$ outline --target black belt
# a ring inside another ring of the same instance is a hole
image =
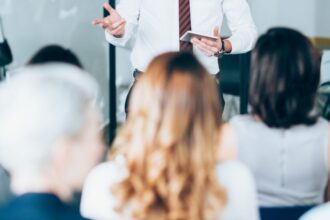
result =
[[[135,69],[133,73],[134,78],[136,79],[142,75],[143,73],[143,72],[137,69]]]

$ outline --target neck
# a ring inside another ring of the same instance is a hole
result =
[[[261,117],[255,114],[253,116],[254,120],[256,120],[258,122],[262,122],[262,121]]]
[[[61,199],[63,201],[67,201],[71,199],[71,192],[63,181],[61,184],[60,178],[54,178],[48,175],[39,175],[33,174],[26,172],[28,173],[20,174],[14,174],[12,175],[11,186],[12,189],[15,194],[20,195],[27,193],[50,193],[55,195]]]

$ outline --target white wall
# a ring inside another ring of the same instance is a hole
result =
[[[316,30],[317,36],[322,37],[330,37],[330,1],[328,0],[315,0],[316,6]]]
[[[103,31],[98,28],[91,25],[91,19],[102,16],[102,4],[105,0],[4,0],[0,0],[0,14],[3,18],[6,35],[13,51],[14,61],[9,69],[14,69],[24,65],[35,52],[44,45],[56,43],[72,49],[79,57],[86,69],[96,77],[101,86],[102,92],[105,101],[104,106],[104,113],[107,118],[108,114],[108,85],[107,81],[108,67],[108,46],[104,38]]]
[[[297,29],[301,31],[305,34],[312,37],[330,37],[330,27],[329,23],[330,19],[330,15],[329,11],[330,7],[330,0],[250,0],[251,10],[260,34],[264,32],[271,27],[278,26],[284,26],[291,27]]]

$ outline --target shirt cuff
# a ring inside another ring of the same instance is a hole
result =
[[[126,47],[128,42],[129,41],[132,34],[133,28],[131,25],[127,24],[125,27],[125,31],[124,35],[120,38],[115,37],[112,35],[106,30],[105,31],[105,36],[107,41],[111,44],[116,45],[114,46]]]
[[[256,33],[247,33],[249,34],[243,33],[239,33],[241,34],[235,34],[231,36],[231,37],[227,39],[231,42],[232,48],[231,54],[235,54],[248,52],[248,51],[252,50],[256,39],[257,35]]]

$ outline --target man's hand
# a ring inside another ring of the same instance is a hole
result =
[[[214,28],[213,35],[218,39],[216,40],[211,39],[207,38],[202,38],[204,37],[199,38],[195,37],[191,39],[191,43],[201,50],[205,55],[209,56],[213,56],[221,50],[222,46],[221,37],[220,39],[219,31],[219,27],[217,26]]]
[[[109,16],[102,18],[93,20],[92,24],[97,25],[98,25],[103,28],[112,35],[118,38],[120,38],[124,35],[125,31],[126,20],[122,18],[118,12],[111,7],[112,6],[107,3],[104,3],[103,7],[109,12]]]

